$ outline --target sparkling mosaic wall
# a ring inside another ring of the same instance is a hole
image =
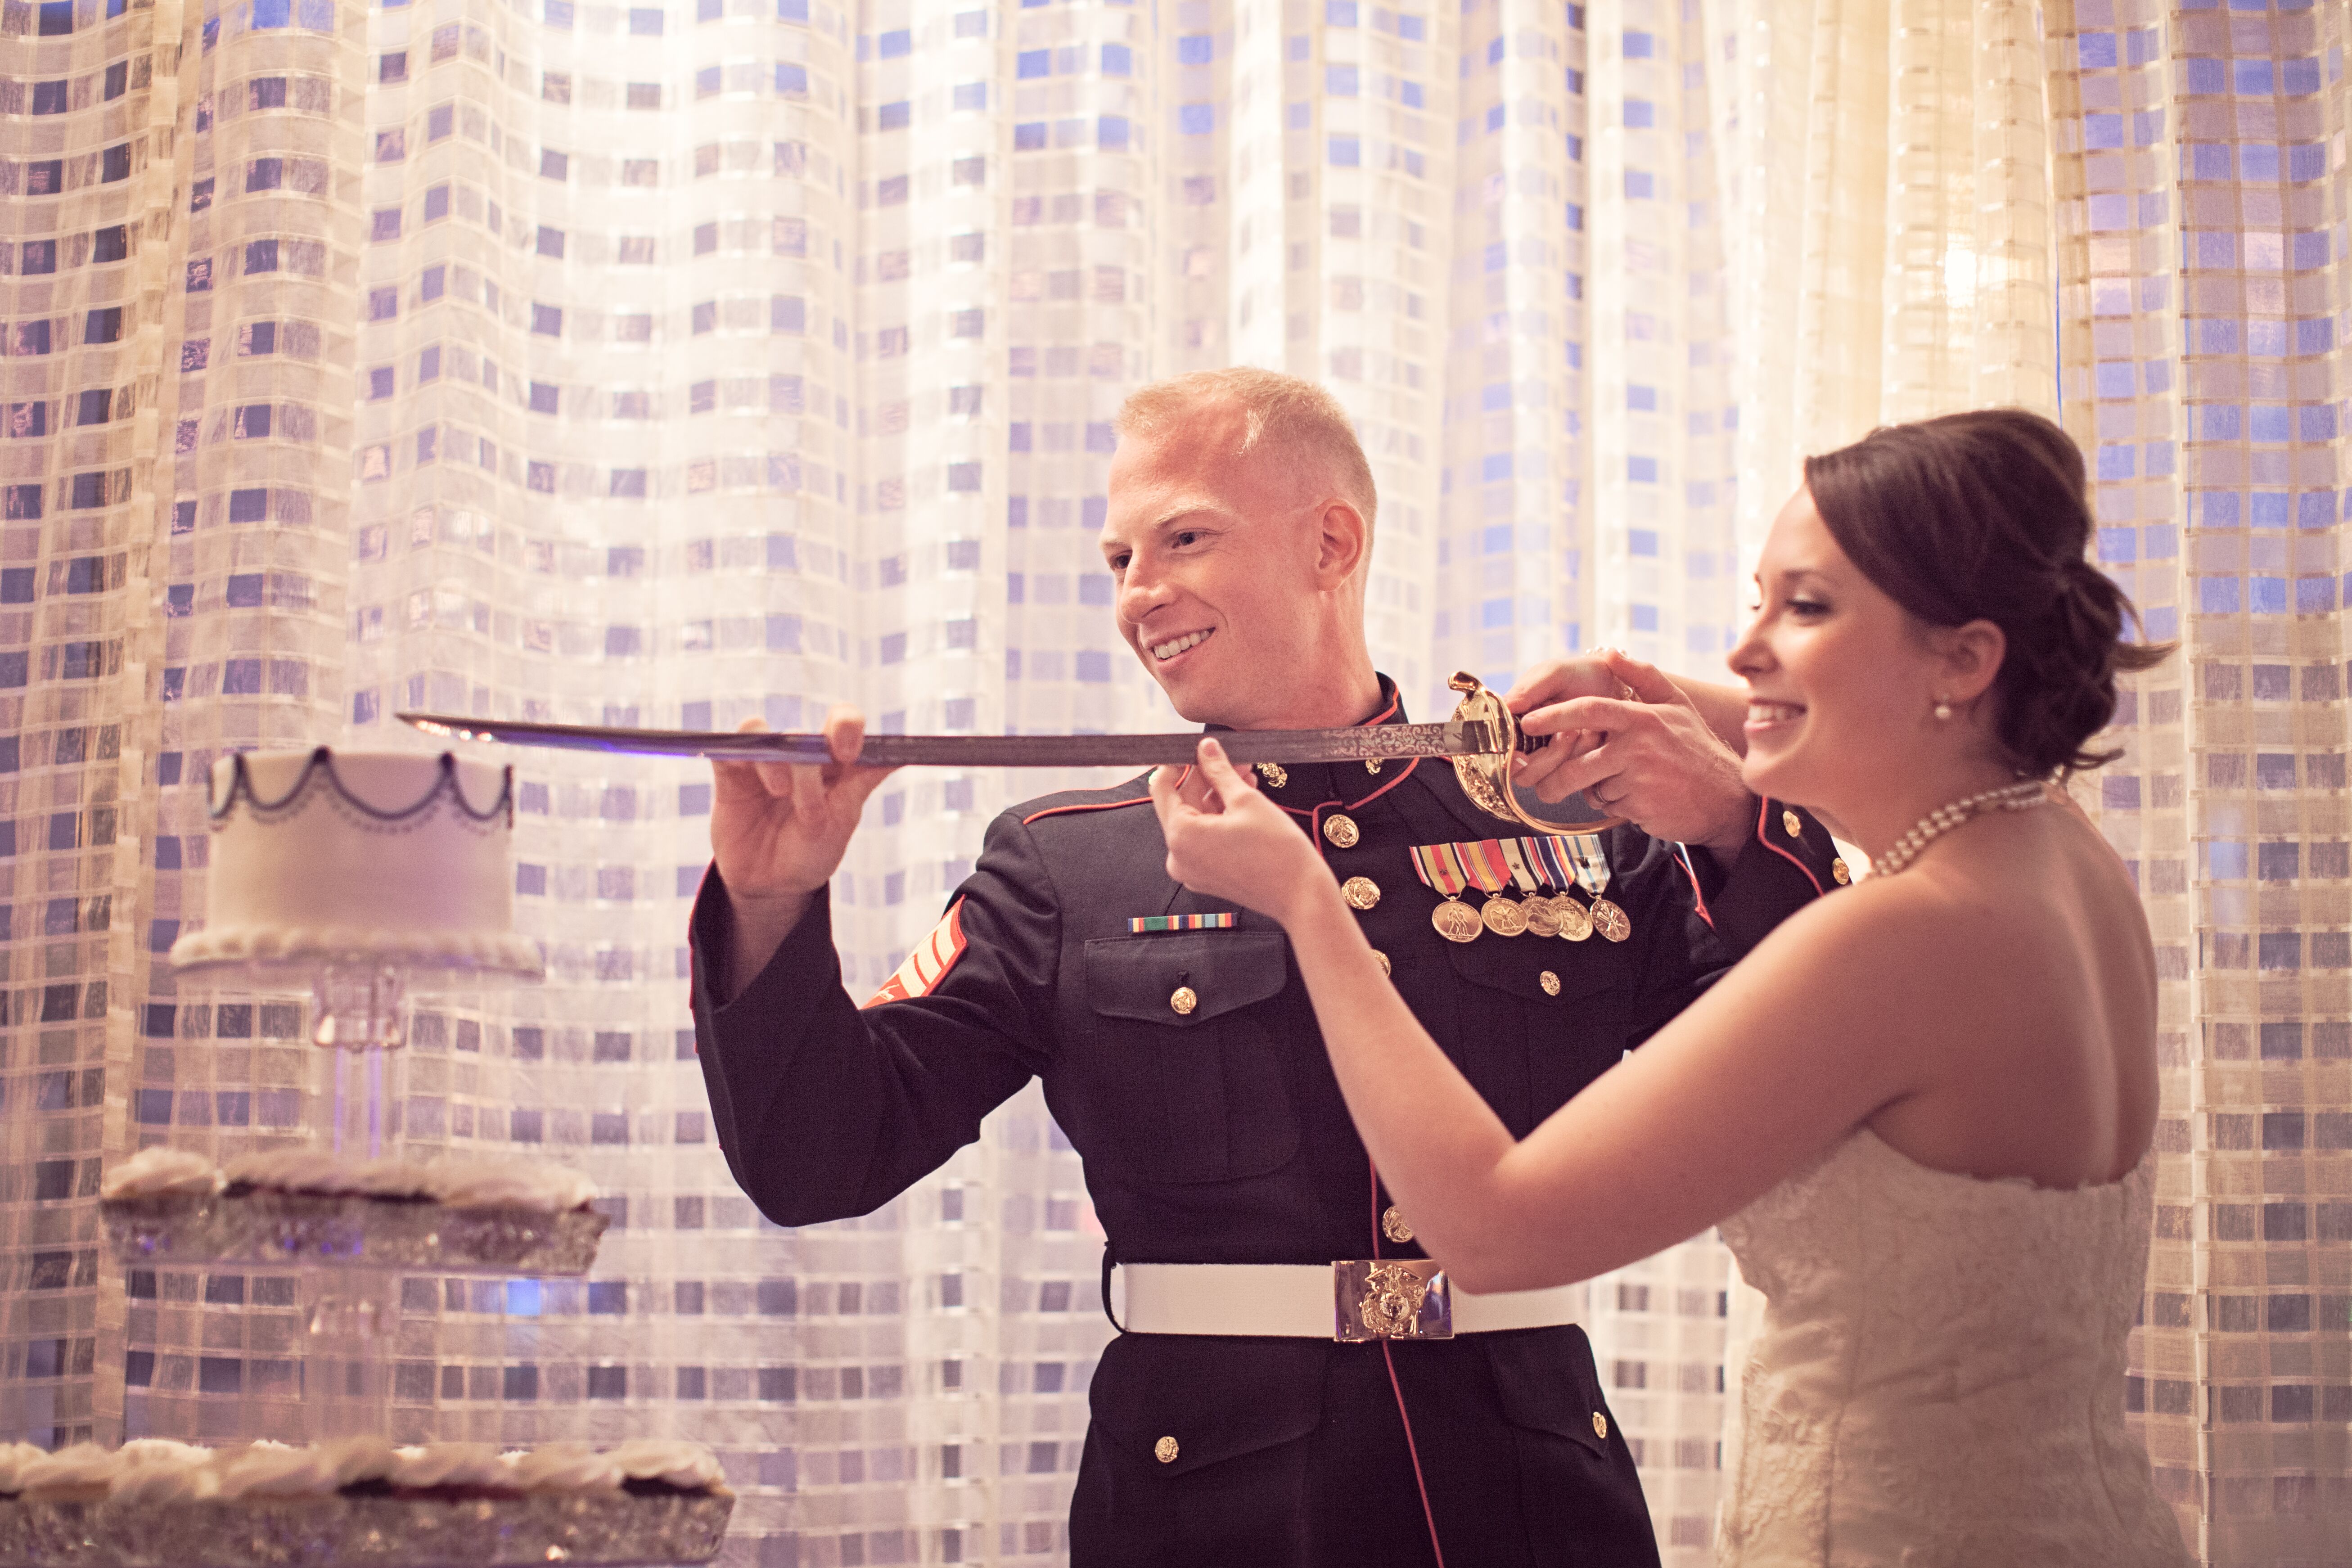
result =
[[[2347,205],[2343,5],[2156,7],[2077,2],[2049,13],[2052,134],[2060,146],[2061,345],[2067,426],[2094,458],[2101,564],[2134,592],[2156,637],[2180,640],[2179,658],[2134,684],[2113,735],[2126,755],[2096,786],[2102,825],[2133,867],[2158,934],[2166,1077],[2158,1235],[2130,1389],[2161,1485],[2209,1563],[2315,1563],[2341,1556],[2352,1519],[2347,1479],[2352,1404],[2352,1062],[2345,815],[2341,524],[2352,508],[2340,467]]]

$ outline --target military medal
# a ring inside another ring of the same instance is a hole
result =
[[[1431,921],[1439,933],[1451,942],[1465,943],[1475,941],[1486,927],[1476,910],[1459,897],[1472,880],[1460,858],[1453,853],[1454,846],[1436,845],[1412,847],[1408,853],[1420,881],[1440,894],[1444,900],[1432,910]]]
[[[1517,902],[1507,897],[1497,895],[1487,898],[1478,912],[1486,928],[1502,936],[1514,937],[1528,931],[1530,926],[1526,914]]]
[[[1622,942],[1631,936],[1631,921],[1622,908],[1604,897],[1612,874],[1602,845],[1597,837],[1578,835],[1568,839],[1568,849],[1579,885],[1591,897],[1588,912],[1591,927],[1611,942]]]
[[[1538,893],[1523,899],[1520,904],[1527,920],[1527,929],[1530,933],[1542,937],[1555,936],[1560,932],[1560,918],[1555,908],[1555,900]]]
[[[1549,885],[1543,874],[1540,856],[1534,840],[1507,839],[1496,841],[1498,849],[1512,876],[1513,882],[1522,895],[1518,901],[1527,931],[1540,937],[1558,934],[1559,921],[1552,901],[1541,889]]]
[[[1529,929],[1540,935],[1555,935],[1570,942],[1582,942],[1591,936],[1593,926],[1586,909],[1566,891],[1578,881],[1570,864],[1570,846],[1562,835],[1518,839],[1517,847],[1533,868],[1532,875],[1545,886],[1561,889],[1555,895],[1541,900],[1549,918],[1549,930],[1539,926],[1530,910]],[[1528,900],[1530,906],[1539,900]]]
[[[1558,933],[1562,939],[1571,942],[1583,942],[1593,934],[1593,921],[1584,906],[1570,896],[1563,894],[1552,901],[1559,916],[1559,928]]]
[[[1440,934],[1451,942],[1465,943],[1475,941],[1486,929],[1477,911],[1457,897],[1449,897],[1432,912],[1432,922]]]
[[[1590,910],[1567,891],[1570,887],[1605,888],[1609,870],[1593,840],[1588,853],[1599,868],[1588,873],[1577,868],[1576,849],[1568,837],[1555,835],[1539,837],[1496,839],[1414,847],[1411,852],[1420,879],[1446,897],[1447,902],[1433,912],[1433,923],[1452,941],[1469,942],[1486,930],[1508,938],[1528,932],[1578,942],[1589,939],[1595,928],[1630,932],[1630,924],[1620,909],[1601,900],[1610,913]],[[1457,896],[1474,884],[1488,896],[1475,910]]]
[[[1609,941],[1618,942],[1627,941],[1631,934],[1630,919],[1620,907],[1604,898],[1596,898],[1591,907],[1591,917],[1594,929]]]
[[[1539,890],[1544,884],[1530,840],[1501,839],[1484,841],[1475,847],[1481,859],[1491,868],[1500,865],[1521,897],[1516,900],[1500,894],[1490,899],[1482,912],[1487,925],[1500,934],[1516,935],[1525,931],[1543,936],[1556,933],[1558,921],[1550,902]],[[1506,907],[1497,913],[1497,905]]]
[[[1486,840],[1451,845],[1454,856],[1487,897],[1478,911],[1486,928],[1500,936],[1515,937],[1527,931],[1528,922],[1521,906],[1505,890],[1519,880],[1503,853],[1501,840]]]

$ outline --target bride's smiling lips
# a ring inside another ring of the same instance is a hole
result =
[[[1744,731],[1751,737],[1760,737],[1792,729],[1807,711],[1802,705],[1778,700],[1751,696],[1743,727]]]

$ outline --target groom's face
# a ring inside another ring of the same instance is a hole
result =
[[[1122,438],[1109,470],[1106,521],[1099,542],[1116,585],[1114,611],[1120,634],[1184,719],[1250,729],[1274,722],[1298,671],[1325,661],[1333,628],[1318,563],[1321,543],[1319,476],[1264,452],[1235,461],[1244,429],[1240,410],[1210,405],[1167,432]]]

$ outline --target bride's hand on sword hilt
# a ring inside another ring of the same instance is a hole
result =
[[[1697,704],[1664,670],[1620,652],[1607,649],[1597,657],[1543,665],[1521,679],[1507,699],[1526,733],[1564,736],[1568,742],[1524,758],[1515,768],[1515,781],[1549,803],[1578,793],[1657,838],[1706,846],[1728,863],[1746,845],[1753,809],[1737,755],[1716,732]],[[1591,689],[1603,680],[1615,689],[1604,694]]]

